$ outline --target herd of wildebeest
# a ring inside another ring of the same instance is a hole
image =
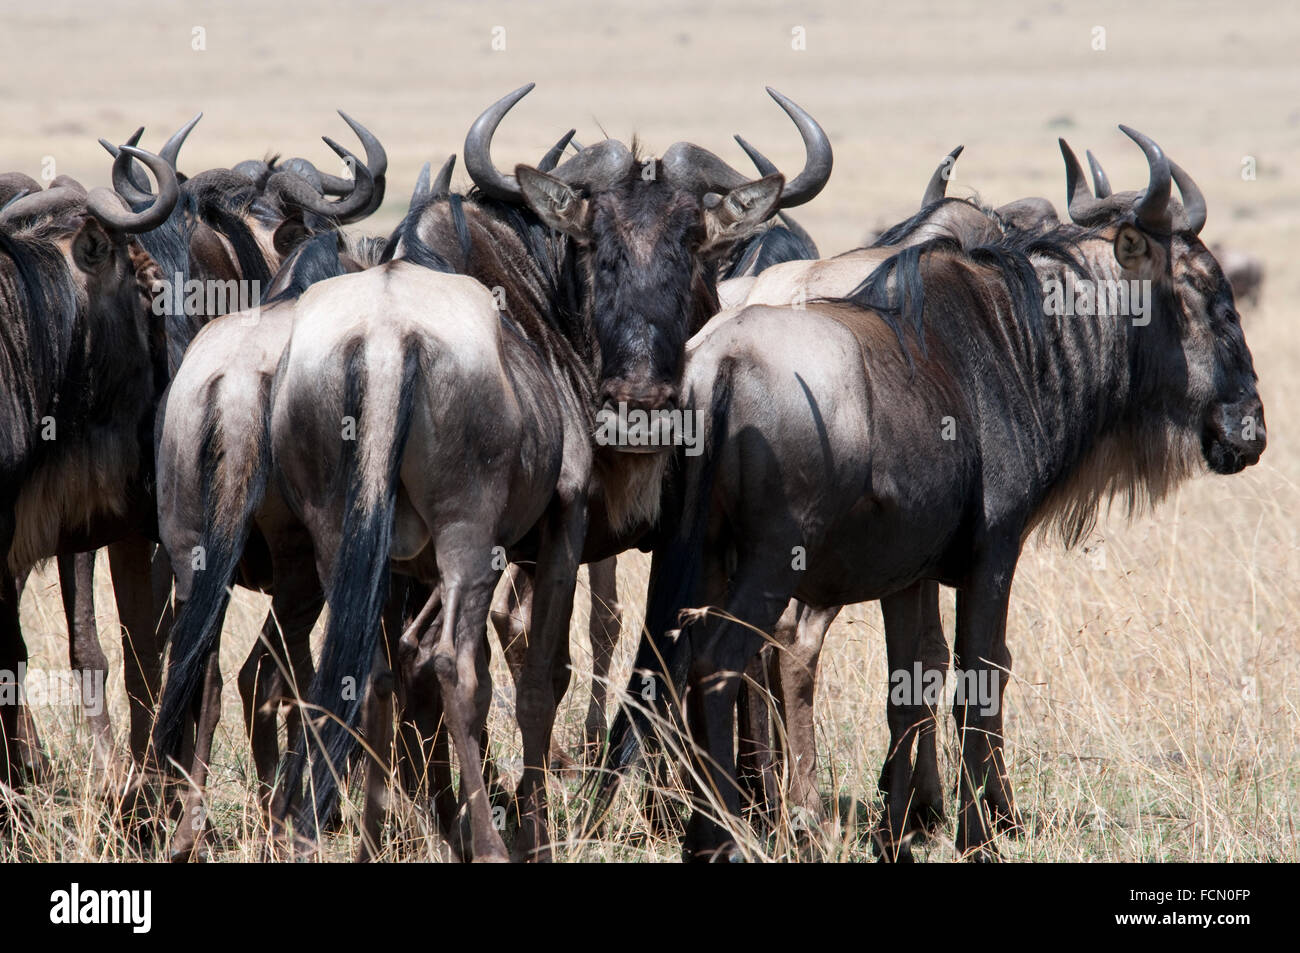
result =
[[[353,174],[332,177],[302,158],[254,160],[183,176],[177,156],[197,117],[155,153],[111,142],[113,190],[0,174],[0,548],[9,561],[0,578],[0,766],[5,830],[24,823],[23,788],[42,783],[50,764],[15,685],[27,657],[17,611],[24,578],[39,561],[57,556],[74,670],[104,670],[92,599],[95,548],[107,546],[122,629],[132,763],[117,787],[122,823],[178,860],[197,856],[209,826],[204,799],[223,682],[218,650],[231,585],[270,592],[273,607],[238,680],[272,856],[304,855],[341,821],[340,788],[362,783],[361,858],[376,855],[397,790],[426,805],[450,851],[462,860],[550,859],[547,793],[556,710],[570,684],[569,632],[579,565],[590,564],[593,675],[582,757],[591,766],[589,837],[620,779],[636,768],[680,777],[690,791],[683,855],[708,860],[746,857],[740,824],[791,823],[811,842],[824,822],[812,700],[823,637],[842,605],[881,600],[890,672],[948,672],[938,586],[957,589],[952,710],[960,738],[955,807],[958,852],[987,860],[1020,825],[1003,756],[1002,693],[1011,663],[1005,632],[1011,583],[1024,540],[1037,528],[1077,543],[1109,500],[1138,512],[1199,471],[1235,474],[1258,460],[1266,442],[1262,405],[1229,278],[1201,237],[1208,203],[1190,176],[1145,133],[1120,127],[1146,156],[1150,178],[1135,191],[1114,192],[1090,152],[1092,183],[1063,139],[1068,220],[1044,197],[993,207],[945,194],[957,148],[933,172],[917,212],[864,247],[826,259],[785,210],[814,200],[832,173],[832,144],[810,113],[769,89],[804,140],[805,168],[789,177],[738,136],[757,173],[740,172],[700,145],[677,141],[657,158],[610,137],[583,148],[568,133],[535,163],[503,173],[489,156],[494,131],[532,84],[495,102],[469,127],[462,160],[474,187],[453,191],[454,157],[418,178],[407,214],[387,239],[344,232],[384,201],[387,157],[377,137],[345,114],[365,157],[326,139]],[[875,849],[899,861],[947,815],[935,744],[939,696],[891,691]],[[632,547],[653,553],[645,619],[629,689],[608,714],[606,681],[620,622],[613,558]],[[489,623],[495,625],[509,665],[523,750],[522,777],[508,792],[489,752]],[[111,727],[104,713],[91,718],[97,767],[114,768]],[[1092,307],[1050,307],[1046,287],[1090,288]],[[249,311],[202,291],[251,286],[260,293]],[[325,604],[330,611],[317,658],[308,638]]]

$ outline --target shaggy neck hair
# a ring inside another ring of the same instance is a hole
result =
[[[1119,282],[1122,274],[1113,252],[1114,227],[1090,230],[1063,224],[1045,234],[1012,236],[994,244],[965,249],[950,239],[909,247],[883,264],[843,301],[876,315],[893,329],[906,354],[910,373],[933,373],[937,365],[954,378],[969,401],[989,451],[1009,454],[1007,478],[1021,480],[1031,509],[1028,531],[1041,527],[1071,547],[1092,531],[1101,504],[1120,498],[1129,516],[1154,505],[1183,479],[1202,468],[1196,411],[1170,395],[1168,363],[1187,322],[1167,278],[1152,282],[1150,325],[1135,329],[1127,316],[1047,316],[1044,285],[1076,279]]]
[[[34,438],[41,419],[57,409],[59,387],[69,366],[73,340],[78,332],[84,297],[73,279],[64,256],[49,234],[29,231],[19,236],[0,229],[0,414],[7,423],[0,431],[0,479],[8,479],[18,464],[40,442]]]

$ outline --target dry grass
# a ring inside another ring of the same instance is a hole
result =
[[[1300,547],[1300,450],[1292,426],[1300,399],[1299,279],[1289,260],[1297,240],[1295,174],[1280,158],[1295,151],[1295,9],[1283,4],[1252,11],[1097,5],[1025,15],[1011,2],[865,16],[855,4],[799,12],[683,6],[669,23],[638,4],[604,22],[530,6],[506,11],[452,3],[436,20],[403,3],[351,32],[328,28],[345,14],[327,4],[297,19],[263,6],[226,5],[149,24],[151,61],[95,74],[133,18],[106,24],[92,6],[55,18],[32,9],[6,33],[8,63],[57,44],[79,68],[7,78],[15,112],[0,135],[0,167],[37,172],[44,153],[93,183],[107,177],[92,138],[150,121],[150,138],[201,106],[210,112],[186,149],[196,166],[230,163],[274,147],[305,152],[339,103],[372,125],[394,146],[389,203],[369,231],[382,232],[395,218],[419,163],[458,148],[465,126],[491,95],[535,77],[540,89],[503,127],[497,159],[504,165],[536,153],[572,122],[589,141],[599,118],[618,136],[640,128],[655,149],[685,135],[721,150],[735,126],[793,166],[792,130],[760,93],[765,81],[790,93],[824,119],[840,156],[830,190],[800,216],[828,253],[852,246],[868,228],[908,214],[934,162],[957,141],[967,142],[954,192],[973,182],[995,203],[1032,191],[1059,198],[1063,186],[1054,138],[1062,132],[1101,152],[1116,185],[1143,181],[1141,157],[1112,130],[1118,120],[1149,130],[1198,178],[1211,203],[1207,236],[1259,254],[1269,269],[1264,304],[1246,320],[1270,427],[1263,463],[1237,478],[1201,477],[1148,519],[1106,521],[1097,533],[1105,557],[1030,547],[1014,588],[1008,638],[1015,660],[1006,718],[1011,776],[1031,830],[1003,854],[1026,860],[1300,861]],[[827,856],[869,860],[876,778],[886,745],[884,644],[877,608],[847,609],[830,633],[817,699],[823,793],[844,831]],[[55,764],[53,781],[27,793],[32,822],[0,845],[0,861],[130,859],[133,849],[116,831],[90,765],[89,735],[70,708],[37,708],[36,717]],[[210,794],[217,860],[255,860],[262,844],[250,761],[232,679],[260,625],[268,600],[239,591],[229,614],[221,660],[228,679]],[[646,834],[634,789],[622,793],[598,841],[571,843],[568,820],[582,814],[575,778],[552,780],[560,860],[676,860],[677,845]],[[34,668],[66,668],[66,636],[52,567],[34,576],[21,608]],[[432,860],[442,854],[422,811],[399,805],[385,857]],[[576,747],[586,704],[585,598],[573,624],[577,681],[562,710],[559,739]],[[621,686],[642,604],[647,562],[632,555],[621,561],[621,589],[630,612],[613,682]],[[127,721],[106,567],[97,600],[111,671],[111,711],[120,740]],[[499,664],[492,724],[496,758],[511,779],[521,756]],[[795,859],[787,841],[744,835],[755,857]],[[325,845],[326,858],[347,859],[357,846],[352,826]],[[188,53],[190,19],[209,27],[207,59]],[[1094,22],[1109,27],[1110,52],[1090,54],[1086,38]],[[491,53],[487,29],[501,21],[510,27],[510,52]],[[808,24],[810,53],[789,52],[790,25]],[[953,859],[951,827],[921,856]],[[954,733],[945,725],[940,764],[953,778]],[[1259,180],[1240,180],[1241,156],[1259,157]]]

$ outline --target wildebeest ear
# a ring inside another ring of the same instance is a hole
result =
[[[704,198],[704,218],[706,237],[702,250],[706,251],[741,239],[750,234],[775,213],[784,185],[784,178],[779,172],[736,187],[723,194],[709,193]]]
[[[87,217],[81,228],[73,239],[72,246],[73,259],[79,269],[89,274],[101,270],[111,257],[113,252],[113,241],[98,220],[93,217]]]
[[[301,242],[310,237],[310,233],[303,220],[301,211],[295,209],[292,213],[285,218],[276,228],[272,239],[274,250],[284,258],[293,251]]]
[[[1114,239],[1114,249],[1117,260],[1123,269],[1133,271],[1139,271],[1150,256],[1150,243],[1141,231],[1132,225],[1126,224],[1121,226]]]
[[[516,169],[516,177],[527,204],[548,226],[578,239],[585,239],[589,232],[589,202],[564,182],[529,166],[519,165]]]

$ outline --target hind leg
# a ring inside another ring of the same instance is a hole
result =
[[[384,645],[377,647],[372,667],[369,696],[363,710],[362,726],[370,758],[366,771],[366,794],[361,826],[361,841],[356,858],[357,862],[369,862],[379,854],[383,819],[390,809],[390,799],[392,764],[394,674]]]
[[[778,788],[776,776],[776,763],[772,740],[774,726],[769,703],[772,693],[769,671],[771,660],[771,645],[764,645],[750,662],[740,683],[737,696],[737,763],[738,775],[747,804],[756,814],[755,820],[765,825],[771,824],[778,802]]]
[[[294,749],[302,730],[301,711],[292,700],[306,696],[314,675],[309,639],[325,599],[310,560],[310,540],[302,533],[293,545],[272,546],[275,587],[271,607],[259,638],[239,674],[239,688],[243,704],[245,722],[260,783],[260,796],[265,809],[269,810],[280,755],[278,737],[278,714],[285,709],[288,749]]]
[[[926,698],[924,719],[918,731],[910,801],[911,805],[907,830],[921,836],[931,833],[941,827],[945,820],[944,798],[937,757],[937,734],[938,700]],[[949,658],[939,610],[939,583],[928,581],[923,583],[921,612],[922,626],[919,656],[925,677],[935,684],[941,684],[947,674]]]
[[[469,811],[472,855],[476,861],[507,861],[508,857],[503,840],[495,824],[481,769],[484,755],[480,742],[491,699],[491,683],[479,678],[480,656],[485,650],[487,620],[499,571],[491,567],[491,539],[475,543],[465,539],[439,538],[435,545],[442,584],[442,625],[438,640],[422,650],[415,666],[432,665],[439,681],[449,729],[460,761],[463,798]]]
[[[507,571],[507,583],[491,608],[491,620],[498,637],[512,680],[517,685],[522,672],[527,649],[527,633],[532,613],[533,591],[533,578],[530,570],[518,564],[511,564]]]
[[[193,758],[188,779],[188,790],[172,845],[172,860],[178,862],[198,859],[203,836],[208,826],[205,791],[215,731],[219,721],[222,684],[219,662],[219,641],[210,653],[196,717],[196,731]]]
[[[825,821],[817,775],[817,750],[814,705],[817,669],[826,634],[841,608],[837,606],[817,610],[798,601],[791,603],[782,618],[787,621],[787,627],[778,626],[775,635],[782,647],[776,658],[780,699],[785,725],[786,767],[789,773],[791,808],[802,829],[823,825]]]

